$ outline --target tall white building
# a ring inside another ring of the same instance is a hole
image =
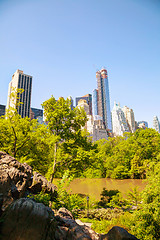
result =
[[[153,121],[153,128],[158,132],[160,132],[160,124],[157,116],[154,116]]]
[[[128,126],[131,133],[135,132],[135,119],[133,110],[129,108],[126,106],[125,105],[122,109],[124,113]]]
[[[16,98],[14,102],[13,102],[10,97],[14,87],[15,90],[20,89],[24,89],[23,93],[21,94],[20,95],[20,102],[24,103],[19,105],[17,110],[21,117],[26,117],[26,116],[30,117],[31,96],[32,86],[32,76],[25,74],[20,70],[19,69],[13,74],[11,82],[9,84],[8,94],[7,105],[7,110],[10,106],[16,108],[17,106]]]
[[[89,132],[90,136],[91,138],[92,136],[92,141],[96,141],[100,139],[106,139],[107,141],[108,137],[107,132],[103,123],[103,121],[101,117],[100,116],[96,116],[95,119],[91,114],[90,116],[89,105],[88,106],[87,101],[83,99],[80,99],[78,102],[77,108],[78,107],[82,107],[85,111],[87,115],[87,119],[88,119],[84,128]]]
[[[124,136],[122,135],[126,132],[129,132],[129,128],[127,123],[125,115],[121,107],[120,108],[120,104],[116,104],[116,103],[115,101],[114,106],[112,112],[112,131],[115,137],[116,136]]]

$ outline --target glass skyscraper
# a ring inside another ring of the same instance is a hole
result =
[[[10,97],[14,87],[15,91],[17,89],[24,89],[23,93],[21,94],[20,95],[20,102],[24,103],[20,105],[17,110],[18,112],[18,114],[20,114],[22,118],[27,116],[30,117],[30,111],[31,99],[32,81],[32,76],[24,74],[23,71],[19,70],[18,70],[13,74],[11,82],[9,84],[8,94],[7,105],[7,110],[10,106],[16,108],[17,104],[16,100],[13,102]]]
[[[107,69],[103,68],[102,69],[96,72],[97,84],[98,88],[96,94],[96,90],[93,91],[93,115],[97,113],[98,113],[97,115],[101,116],[106,129],[112,130],[112,123],[111,119],[110,102],[109,91],[108,76]]]

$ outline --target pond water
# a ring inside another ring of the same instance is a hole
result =
[[[124,196],[125,196],[127,192],[136,186],[138,186],[138,190],[141,191],[145,188],[146,184],[146,181],[139,179],[123,179],[125,180],[109,179],[104,178],[100,179],[74,179],[70,184],[68,188],[68,190],[72,191],[72,193],[77,193],[84,194],[93,198],[96,200],[98,200],[100,199],[100,195],[104,187],[105,188],[108,190],[115,190],[115,189],[119,190],[122,194]],[[56,186],[56,184],[58,180],[54,178],[53,182]]]

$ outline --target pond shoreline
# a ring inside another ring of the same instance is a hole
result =
[[[75,179],[71,182],[67,188],[68,191],[72,191],[70,192],[73,193],[83,194],[87,196],[89,196],[95,199],[96,200],[100,200],[100,195],[104,187],[105,188],[109,190],[117,189],[118,190],[122,193],[123,196],[125,196],[127,192],[137,186],[140,192],[144,189],[147,183],[146,180],[140,179],[122,179],[124,180],[105,178],[97,179],[79,178],[80,179]],[[53,184],[55,184],[55,186],[60,179],[53,179]]]

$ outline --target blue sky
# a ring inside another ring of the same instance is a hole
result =
[[[44,0],[0,0],[0,104],[6,104],[7,100],[8,86],[12,76],[16,69],[21,69],[25,73],[33,76],[32,100],[32,107],[40,108],[42,102],[49,98],[53,95],[55,98],[72,96],[75,101],[75,98],[92,92],[93,89],[97,87],[95,72],[105,66],[108,71],[111,105],[112,110],[114,101],[120,102],[121,106],[126,105],[134,110],[135,114],[135,119],[139,121],[143,120],[148,121],[150,127],[152,127],[153,116],[157,115],[160,121],[160,112],[159,108],[160,96],[160,0]]]

